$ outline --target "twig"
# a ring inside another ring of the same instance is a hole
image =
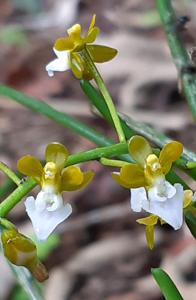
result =
[[[172,6],[170,0],[157,0],[157,5],[161,20],[163,24],[172,56],[177,69],[179,74],[179,78],[181,82],[182,90],[190,107],[193,116],[196,122],[196,66],[194,66],[185,47],[184,46],[180,37],[180,29],[178,25],[179,23]]]

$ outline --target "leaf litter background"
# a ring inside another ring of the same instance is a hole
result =
[[[182,142],[192,150],[196,151],[195,126],[185,100],[179,94],[177,88],[177,76],[153,0],[111,0],[109,1],[71,0],[43,1],[5,0],[0,2],[0,62],[1,68],[0,81],[25,93],[48,103],[57,109],[73,116],[96,128],[111,137],[116,137],[112,129],[102,120],[93,113],[79,86],[79,82],[73,78],[71,72],[61,73],[50,79],[45,71],[45,65],[54,58],[52,47],[55,38],[65,35],[65,29],[77,21],[86,29],[93,13],[97,13],[97,23],[102,30],[97,42],[118,48],[119,54],[112,62],[99,66],[119,111],[128,114],[136,120],[145,122],[152,125],[157,129]],[[136,224],[135,220],[142,215],[131,213],[129,205],[129,192],[116,185],[110,177],[111,169],[103,168],[96,162],[88,162],[82,168],[92,168],[96,173],[95,179],[87,188],[79,192],[65,194],[65,199],[73,204],[74,212],[71,218],[59,226],[57,231],[60,235],[60,242],[44,261],[50,272],[50,277],[44,286],[44,299],[71,300],[162,300],[159,291],[150,274],[150,268],[160,266],[170,274],[186,299],[192,299],[196,293],[196,259],[195,242],[185,226],[179,231],[175,232],[167,226],[156,229],[156,246],[154,251],[147,251],[143,227]],[[27,153],[42,158],[46,144],[55,141],[65,144],[72,153],[86,150],[95,146],[89,142],[45,118],[28,110],[1,96],[0,101],[0,159],[15,169],[17,159]],[[195,45],[196,15],[196,1],[172,1],[179,15],[190,15],[191,21],[182,35],[189,49]],[[0,257],[0,299],[27,299],[22,296],[17,297],[14,279],[7,266],[3,257]],[[11,212],[10,217],[22,232],[31,235],[33,230],[26,216],[23,203],[21,203]],[[6,180],[1,174],[1,184]],[[194,183],[190,182],[191,187],[195,188]]]

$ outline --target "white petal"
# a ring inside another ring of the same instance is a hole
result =
[[[175,186],[172,185],[172,184],[167,181],[165,181],[166,192],[167,198],[171,198],[176,194],[176,190]]]
[[[63,208],[63,199],[61,195],[59,194],[60,195],[52,194],[48,194],[50,195],[46,195],[50,197],[50,202],[51,200],[52,204],[47,206],[47,210],[50,211],[55,211],[61,208],[62,206]]]
[[[146,191],[145,188],[141,187],[139,188],[133,188],[129,191],[131,191],[131,200],[130,198],[131,206],[132,210],[136,212],[141,212],[142,208],[142,204],[143,200],[146,200],[147,201]]]
[[[49,211],[53,211],[58,209],[62,207],[63,205],[63,199],[61,195],[59,194],[54,193],[53,189],[49,188],[50,189],[46,188],[46,189],[40,191],[37,196],[35,202],[35,204],[36,210],[40,211],[40,212],[46,209]]]
[[[59,51],[54,48],[53,49],[54,53],[56,54],[57,58],[62,59],[68,61],[69,57],[69,52],[65,50],[66,51]]]
[[[175,184],[174,186],[176,190],[176,194],[171,198],[163,202],[155,201],[146,201],[144,200],[142,204],[143,209],[148,212],[156,215],[163,219],[166,223],[170,224],[175,230],[179,229],[182,225],[183,221],[183,188],[181,184]]]
[[[163,202],[167,200],[167,197],[165,195],[161,196],[158,194],[158,190],[157,186],[155,186],[151,188],[148,191],[148,197],[150,202]]]
[[[48,64],[46,66],[46,70],[48,73],[48,74],[50,77],[54,75],[54,71],[58,71],[62,72],[67,70],[70,69],[69,64],[69,55],[67,51],[58,51],[54,49],[54,51],[58,58],[54,60]]]
[[[36,210],[41,211],[43,211],[45,208],[46,210],[47,204],[45,197],[45,193],[44,191],[40,191],[37,195],[35,205],[36,206]]]
[[[48,238],[48,237],[56,227],[56,226],[69,217],[69,216],[72,212],[72,208],[70,204],[67,204],[64,206],[55,211],[50,211],[46,210],[42,211],[41,212],[37,210],[35,205],[35,201],[33,197],[28,197],[25,202],[26,210],[29,217],[30,218],[34,228],[36,235],[39,240],[44,240]]]

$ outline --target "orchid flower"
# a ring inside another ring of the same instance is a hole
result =
[[[63,191],[73,191],[81,188],[85,186],[90,182],[94,175],[92,171],[82,172],[78,166],[69,166],[64,169],[64,166],[69,154],[67,149],[62,144],[56,143],[52,143],[47,146],[45,152],[45,157],[46,163],[44,167],[38,159],[32,156],[28,155],[25,156],[20,159],[17,164],[18,169],[21,173],[34,179],[41,186],[41,190],[35,199],[31,196],[26,199],[25,204],[27,213],[33,225],[36,234],[39,240],[46,240],[51,233],[55,229],[57,225],[69,217],[72,212],[72,206],[68,203],[64,204],[62,194]]]
[[[177,183],[173,185],[165,179],[166,174],[170,171],[173,162],[179,158],[183,150],[183,145],[176,141],[171,142],[165,145],[161,151],[159,157],[153,153],[149,143],[146,139],[140,136],[133,136],[128,145],[129,152],[132,157],[138,164],[127,164],[121,167],[120,173],[114,172],[112,176],[115,181],[126,188],[130,188],[131,194],[131,207],[134,212],[141,212],[143,210],[153,215],[146,219],[146,225],[148,225],[147,230],[152,232],[152,227],[157,223],[159,219],[163,222],[167,223],[176,230],[182,226],[183,220],[183,200],[184,196],[182,184]],[[151,242],[148,243],[150,248],[153,243],[151,238]],[[147,235],[147,242],[149,239]],[[140,219],[139,222],[143,222]]]
[[[95,40],[100,32],[99,28],[95,26],[96,15],[93,15],[89,28],[87,32],[84,36],[81,36],[81,24],[76,24],[67,30],[68,37],[58,38],[55,43],[53,48],[55,55],[56,53],[57,58],[51,62],[46,66],[46,70],[49,76],[53,76],[55,71],[65,71],[71,69],[75,76],[79,79],[85,79],[89,80],[93,77],[81,56],[80,53],[83,49],[86,49],[90,55],[93,62],[97,63],[101,63],[106,62],[114,58],[117,53],[116,49],[100,45],[91,45]]]

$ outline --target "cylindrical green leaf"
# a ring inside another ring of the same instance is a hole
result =
[[[166,300],[184,300],[174,283],[167,273],[160,268],[152,268],[151,271],[152,274],[157,283],[158,284],[161,291]]]

